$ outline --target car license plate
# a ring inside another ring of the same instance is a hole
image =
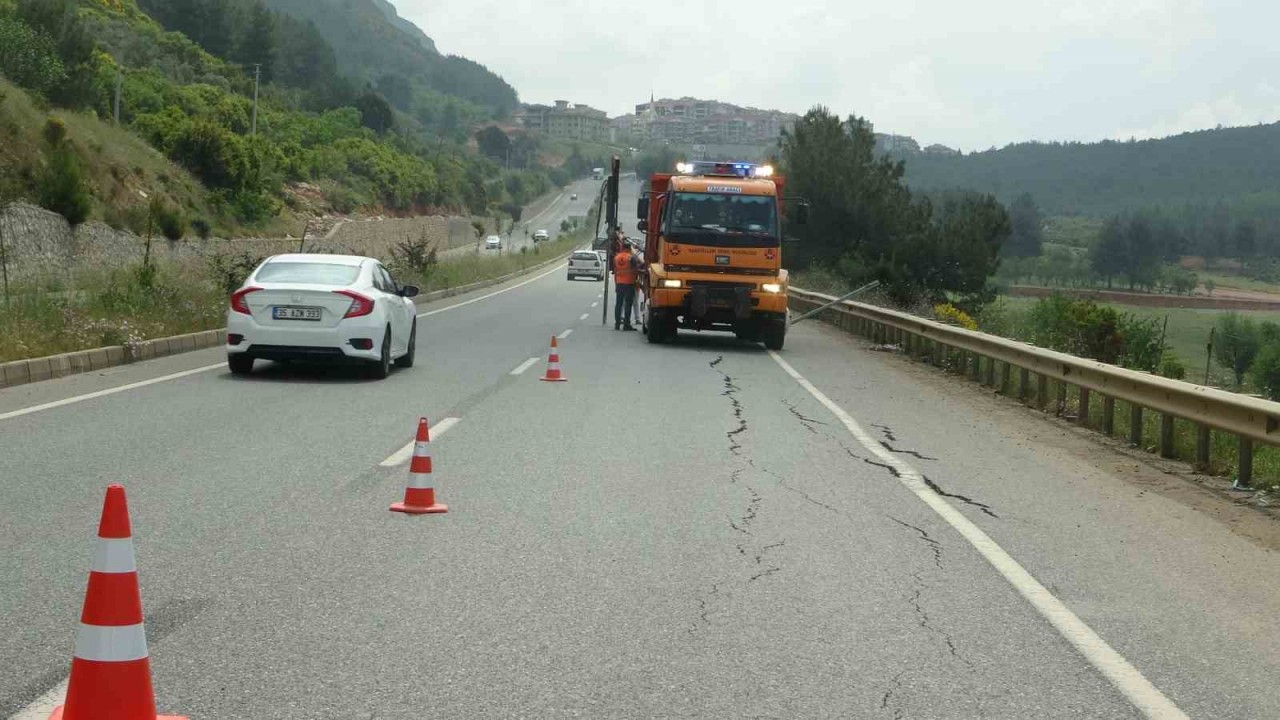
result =
[[[715,265],[730,265],[730,256],[726,255],[716,255],[715,258]]]
[[[273,306],[273,319],[282,320],[319,321],[322,319],[322,309],[318,307]]]

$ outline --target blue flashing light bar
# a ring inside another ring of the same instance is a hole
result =
[[[763,166],[745,162],[694,161],[678,163],[676,168],[678,173],[688,175],[718,176],[723,177],[770,177],[773,173],[772,167],[765,165]]]

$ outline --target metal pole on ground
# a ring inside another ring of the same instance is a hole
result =
[[[879,286],[879,281],[874,281],[831,301],[812,310],[791,321],[789,325],[794,325],[799,322],[812,316],[836,304]]]

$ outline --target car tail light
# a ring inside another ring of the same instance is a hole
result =
[[[334,291],[338,294],[351,298],[352,302],[343,318],[354,318],[369,315],[373,312],[375,301],[372,299],[358,293],[346,290]]]
[[[244,340],[244,335],[231,333],[227,335],[226,339],[228,345],[237,346],[241,344]]]
[[[349,341],[352,346],[356,349],[363,350],[371,350],[373,347],[373,340],[368,338],[354,338]]]
[[[245,287],[235,292],[230,299],[230,306],[233,311],[251,316],[251,312],[247,304],[246,297],[248,294],[262,290],[262,288],[256,287]]]

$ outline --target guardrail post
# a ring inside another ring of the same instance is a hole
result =
[[[1000,388],[1000,393],[1007,396],[1011,385],[1012,375],[1012,366],[1006,362],[1002,367],[1001,383]]]
[[[1172,458],[1176,456],[1174,438],[1174,432],[1175,428],[1174,421],[1174,416],[1164,412],[1161,416],[1161,434],[1160,453],[1163,458]]]
[[[972,353],[972,362],[969,369],[971,379],[975,382],[981,382],[981,369],[983,356],[977,353]]]
[[[1059,380],[1056,384],[1056,406],[1055,415],[1060,416],[1064,414],[1067,406],[1067,383]]]
[[[945,345],[935,340],[933,343],[933,362],[934,366],[941,369],[945,369],[944,362],[946,351]]]
[[[1141,447],[1143,440],[1143,408],[1135,404],[1130,407],[1130,428],[1129,439],[1131,444],[1136,447]]]
[[[1030,371],[1026,368],[1020,368],[1019,385],[1019,390],[1018,397],[1023,403],[1027,402],[1030,396],[1029,390],[1030,382]]]
[[[1203,470],[1208,470],[1210,463],[1211,444],[1212,440],[1211,429],[1208,425],[1199,424],[1197,428],[1196,459],[1196,468]]]
[[[995,386],[995,359],[988,356],[987,360],[985,384],[989,387]]]
[[[1238,464],[1238,474],[1236,486],[1242,488],[1246,488],[1250,487],[1253,473],[1253,440],[1242,436],[1239,439]]]
[[[1090,405],[1090,390],[1082,385],[1078,390],[1078,401],[1079,407],[1077,419],[1077,423],[1086,428],[1090,427],[1090,419],[1089,415]]]
[[[1115,398],[1105,395],[1103,407],[1103,432],[1109,436],[1114,436]]]
[[[1043,374],[1037,374],[1037,387],[1036,402],[1039,409],[1043,411],[1047,409],[1048,405],[1048,377]]]

